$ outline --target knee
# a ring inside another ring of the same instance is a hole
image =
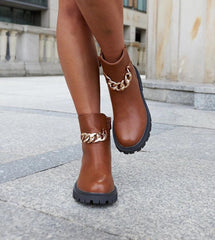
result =
[[[104,8],[104,2],[99,0],[76,0],[76,1],[78,5],[79,6],[83,7],[87,7],[88,9],[92,11]]]
[[[59,17],[65,18],[69,18],[71,22],[72,18],[74,20],[81,19],[82,17],[82,16],[79,9],[78,8],[74,0],[59,0]]]

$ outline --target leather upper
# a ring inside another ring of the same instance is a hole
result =
[[[118,82],[122,81],[125,76],[127,66],[129,66],[132,75],[132,79],[129,86],[125,90],[121,91],[114,91],[109,86],[109,91],[111,99],[113,109],[114,117],[114,130],[117,140],[122,146],[127,147],[133,146],[137,144],[140,140],[144,134],[146,128],[147,120],[147,113],[141,95],[138,81],[135,70],[130,60],[127,50],[126,45],[122,52],[122,54],[119,60],[113,63],[110,63],[105,60],[102,52],[99,57],[99,60],[103,68],[104,73],[110,77],[113,81]]]
[[[107,130],[108,135],[106,140],[102,142],[92,143],[82,143],[83,155],[82,160],[82,164],[79,176],[77,183],[78,188],[83,191],[93,193],[108,193],[114,191],[114,184],[111,171],[111,160],[110,137],[111,119],[107,117],[103,114],[99,114],[95,113],[96,114],[89,114],[79,115],[79,121],[81,133],[94,133],[101,132],[102,129]]]

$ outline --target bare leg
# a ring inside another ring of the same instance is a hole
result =
[[[61,63],[69,89],[74,101],[79,117],[79,124],[82,135],[82,148],[83,150],[82,165],[78,179],[74,187],[73,196],[76,200],[82,203],[90,203],[101,204],[112,203],[117,200],[117,192],[115,188],[111,171],[110,126],[110,119],[103,114],[99,113],[100,109],[99,71],[97,54],[93,37],[74,0],[59,0],[59,12],[57,30],[57,34],[58,50]],[[95,193],[100,193],[96,197]]]
[[[123,0],[75,0],[79,8],[89,27],[96,38],[102,50],[103,56],[99,58],[103,68],[108,85],[113,108],[114,122],[113,130],[115,142],[117,147],[121,152],[128,153],[133,153],[142,149],[149,137],[151,126],[151,118],[142,94],[141,79],[139,73],[134,67],[131,61],[126,47],[124,49],[123,28]]]
[[[71,94],[78,114],[96,113],[100,113],[100,97],[99,74],[97,54],[93,37],[89,28],[81,14],[74,0],[59,0],[59,8],[57,28],[57,37],[58,51],[61,64],[66,80],[69,89]]]
[[[80,10],[91,30],[98,42],[106,59],[110,62],[116,61],[120,56],[122,52],[124,46],[123,27],[123,0],[75,0]]]

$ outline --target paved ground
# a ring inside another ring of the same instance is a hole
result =
[[[122,240],[126,239],[155,240],[200,240],[215,239],[215,112],[211,112],[196,110],[188,106],[149,102],[153,120],[153,128],[150,140],[144,150],[134,155],[126,155],[119,153],[113,145],[113,174],[119,193],[119,200],[114,206],[102,207],[83,206],[75,202],[72,197],[73,184],[77,177],[80,165],[81,153],[78,122],[74,107],[65,83],[63,77],[48,77],[36,78],[0,78],[0,240],[6,240],[21,239],[26,240],[37,239],[46,240],[77,239]],[[104,113],[112,115],[107,90],[102,83],[102,106]]]

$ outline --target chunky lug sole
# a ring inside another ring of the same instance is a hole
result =
[[[150,136],[151,126],[151,116],[146,102],[143,93],[143,88],[141,78],[139,73],[136,67],[134,66],[138,80],[139,86],[140,91],[142,99],[144,103],[147,114],[147,123],[145,131],[142,137],[139,142],[135,145],[129,147],[125,147],[121,145],[118,141],[114,131],[114,123],[113,126],[113,135],[114,141],[116,146],[119,151],[124,153],[127,154],[132,154],[132,153],[140,151],[145,145],[148,140]]]
[[[115,187],[113,191],[109,193],[91,193],[80,190],[77,186],[77,183],[76,183],[73,190],[73,198],[77,201],[81,203],[88,204],[99,205],[103,205],[112,204],[116,202],[117,200],[117,188]]]

